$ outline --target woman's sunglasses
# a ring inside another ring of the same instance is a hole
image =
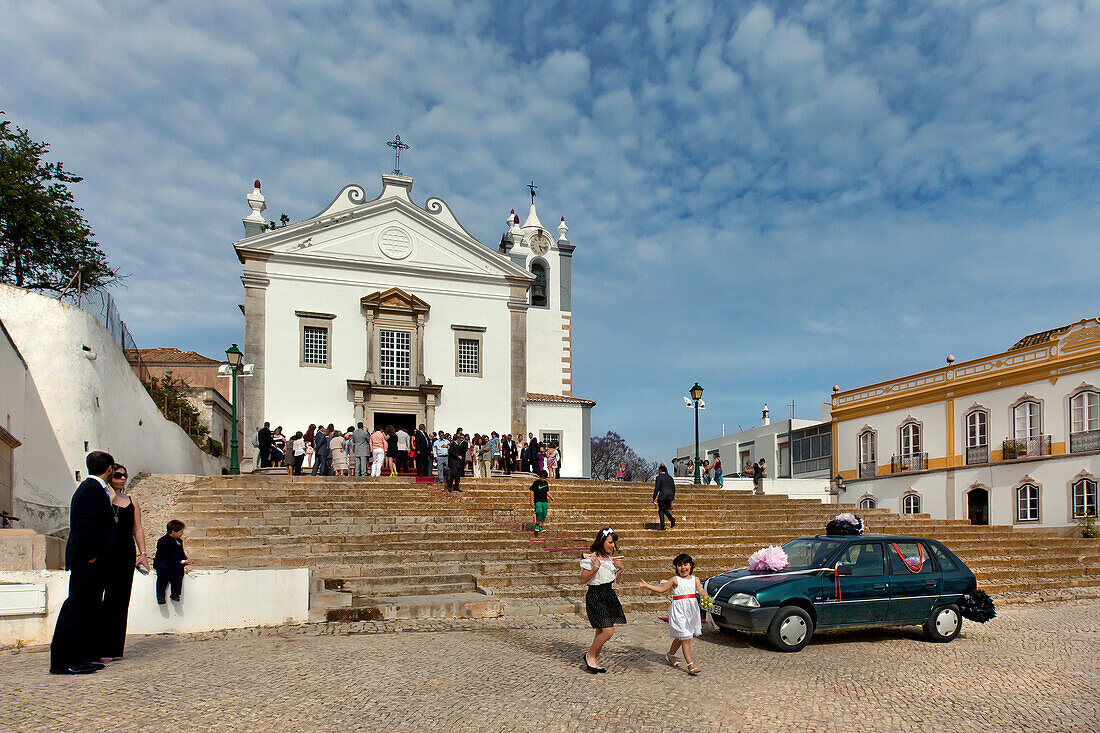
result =
[[[127,478],[127,474],[123,472],[116,472],[112,475],[117,479],[125,479]]]

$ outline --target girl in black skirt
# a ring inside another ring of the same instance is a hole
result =
[[[586,609],[589,620],[595,631],[593,642],[584,657],[585,670],[590,673],[606,672],[605,668],[596,666],[602,646],[614,635],[614,625],[626,623],[623,609],[611,585],[624,568],[621,560],[613,558],[619,536],[609,527],[600,531],[590,548],[591,552],[580,561],[581,571],[580,581],[588,585],[586,600]]]

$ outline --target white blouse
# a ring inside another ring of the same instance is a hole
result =
[[[587,581],[587,585],[600,585],[613,582],[617,578],[617,573],[612,560],[608,558],[601,557],[599,566],[594,575]],[[586,555],[580,562],[580,567],[584,570],[591,570],[594,564],[592,560],[593,555]]]

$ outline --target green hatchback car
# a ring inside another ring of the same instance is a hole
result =
[[[808,644],[815,630],[885,626],[922,625],[929,640],[948,643],[960,633],[962,618],[958,604],[976,589],[975,576],[965,564],[939,541],[925,538],[885,535],[821,536],[794,539],[783,546],[789,565],[781,572],[737,570],[708,578],[703,585],[713,602],[710,612],[712,620],[720,629],[764,633],[777,650],[796,653]]]

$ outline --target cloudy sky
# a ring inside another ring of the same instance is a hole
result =
[[[705,387],[704,437],[756,423],[765,401],[781,419],[794,399],[799,417],[816,417],[834,382],[848,388],[941,365],[948,352],[962,360],[1002,350],[1024,335],[1097,314],[1097,240],[1100,224],[1100,2],[986,0],[722,2],[314,2],[73,2],[0,0],[0,108],[85,179],[74,191],[111,260],[132,276],[116,294],[124,316],[141,346],[176,346],[216,356],[242,335],[240,268],[232,251],[253,178],[262,179],[270,216],[311,217],[349,181],[374,189],[393,161],[385,142],[397,132],[414,147],[401,160],[418,200],[440,195],[481,242],[498,242],[506,213],[526,202],[524,182],[536,180],[542,221],[566,215],[574,245],[575,394],[598,400],[592,431],[616,430],[655,460],[691,441],[691,415],[679,398],[696,379]]]

